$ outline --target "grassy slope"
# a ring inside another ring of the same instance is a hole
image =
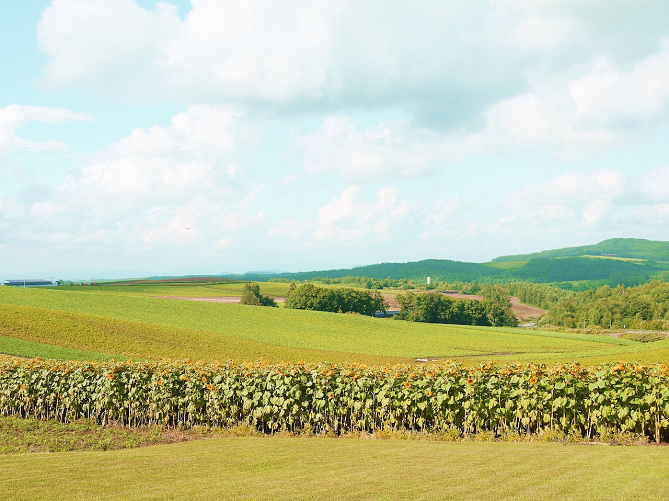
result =
[[[103,353],[66,347],[62,343],[54,344],[57,340],[52,338],[48,339],[49,343],[42,343],[0,334],[0,353],[8,354],[20,357],[31,358],[35,358],[40,357],[61,360],[89,360],[106,361],[116,357],[117,361],[125,358],[122,356],[114,356],[111,352]],[[3,332],[2,326],[0,326],[0,333]]]
[[[335,350],[327,351],[278,345],[210,332],[78,313],[4,304],[0,310],[0,352],[23,356],[41,356],[45,358],[72,359],[101,359],[90,351],[109,353],[134,359],[161,358],[208,360],[257,360],[261,358],[274,362],[305,360],[311,362],[327,361],[342,362],[354,359],[362,363],[374,364],[397,363],[405,360],[391,357],[353,354]],[[246,307],[247,312],[255,311]]]
[[[241,437],[216,439],[119,451],[17,455],[0,457],[0,499],[144,499],[532,499],[668,499],[669,486],[661,480],[669,475],[669,447],[605,447],[534,443],[456,443],[421,441],[355,440],[320,438]]]
[[[108,353],[138,358],[174,358],[255,360],[262,357],[272,361],[295,361],[301,359],[312,361],[357,361],[367,363],[390,363],[409,360],[418,357],[455,358],[472,363],[491,360],[511,362],[518,361],[628,360],[665,361],[669,352],[669,342],[643,344],[615,338],[522,330],[421,324],[326,313],[159,299],[150,297],[46,290],[0,288],[0,304],[6,304],[2,310],[2,334],[31,341],[96,352]]]
[[[212,344],[224,342],[232,338],[293,348],[353,353],[367,355],[412,358],[424,356],[437,357],[480,356],[521,356],[530,355],[535,358],[550,358],[558,354],[566,357],[578,352],[604,356],[613,348],[616,352],[639,343],[614,338],[475,327],[418,324],[347,315],[223,304],[217,304],[104,294],[69,293],[64,291],[11,289],[0,291],[0,302],[92,315],[99,318],[85,317],[76,322],[74,317],[50,319],[48,325],[38,326],[39,321],[46,322],[47,312],[33,312],[31,321],[15,328],[16,332],[27,331],[34,325],[47,336],[32,341],[45,342],[53,335],[70,336],[68,347],[83,348],[81,343],[85,338],[87,350],[127,354],[127,349],[145,340],[145,356],[158,356],[155,350],[158,345],[162,354],[172,343],[181,346],[182,356],[212,359]],[[136,322],[123,328],[100,317]],[[119,338],[104,345],[105,337],[97,333],[107,325],[108,336]],[[169,329],[180,330],[178,335],[168,336]],[[200,350],[191,340],[199,336]],[[173,350],[168,356],[179,356]],[[154,324],[151,330],[144,324]],[[156,325],[167,329],[155,330]],[[26,316],[19,313],[14,318]]]
[[[613,255],[621,257],[649,260],[665,261],[669,255],[669,242],[627,238],[616,238],[603,241],[597,244],[549,250],[528,254],[501,256],[492,260],[495,262],[528,260],[536,258],[554,258],[571,256],[600,255]]]

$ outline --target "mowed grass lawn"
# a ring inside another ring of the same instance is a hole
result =
[[[323,499],[331,500],[376,499],[524,499],[595,500],[628,499],[660,500],[669,499],[669,448],[652,446],[620,447],[542,443],[457,443],[422,441],[263,437],[210,438],[185,443],[103,452],[48,453],[0,456],[0,499],[66,499],[70,500],[109,499],[181,499],[198,500],[221,499]]]
[[[645,352],[662,360],[669,351],[669,342],[646,344],[611,337],[511,329],[423,324],[319,312],[175,300],[122,294],[73,292],[56,289],[17,289],[2,286],[0,290],[0,335],[5,336],[5,346],[9,337],[72,349],[137,358],[186,358],[208,360],[234,358],[238,360],[256,360],[261,357],[271,361],[344,361],[370,363],[391,363],[412,360],[419,357],[462,360],[469,363],[492,360],[507,362],[521,361],[626,360],[643,359]]]

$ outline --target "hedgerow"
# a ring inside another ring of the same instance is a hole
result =
[[[323,364],[210,363],[186,361],[138,362],[66,362],[0,357],[0,415],[31,417],[67,422],[82,418],[94,419],[101,423],[117,422],[129,426],[156,424],[179,427],[206,426],[250,426],[267,433],[282,431],[341,434],[345,433],[402,430],[440,433],[456,431],[463,435],[485,432],[500,436],[511,433],[535,434],[549,431],[594,438],[604,431],[640,433],[658,442],[669,438],[669,380],[666,365],[608,364],[590,368],[578,364],[556,365],[510,365],[482,364],[473,368],[454,363],[430,366],[397,365],[368,367],[357,364]]]

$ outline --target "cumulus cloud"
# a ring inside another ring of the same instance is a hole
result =
[[[309,173],[336,172],[347,182],[369,181],[383,175],[411,177],[430,173],[477,154],[494,154],[520,147],[549,152],[561,159],[576,161],[639,139],[644,132],[666,121],[669,104],[669,38],[657,52],[624,69],[618,68],[610,60],[600,59],[560,77],[559,82],[544,77],[531,82],[529,92],[496,102],[483,112],[485,126],[479,131],[438,131],[415,125],[407,120],[384,121],[362,129],[360,123],[348,117],[334,116],[324,118],[320,130],[298,139],[297,146],[304,156],[304,168]]]
[[[664,167],[647,171],[639,175],[631,186],[630,195],[627,199],[627,203],[654,203],[658,204],[669,203],[669,167]]]
[[[276,109],[403,107],[424,122],[457,125],[470,121],[496,101],[523,94],[528,88],[527,73],[549,67],[551,72],[563,72],[580,63],[587,64],[606,47],[605,56],[617,62],[646,56],[654,50],[668,10],[659,2],[646,1],[643,8],[618,2],[615,9],[592,2],[459,2],[423,1],[418,3],[371,1],[276,2],[257,0],[244,2],[197,0],[182,20],[175,6],[163,1],[145,9],[132,0],[56,0],[43,12],[38,31],[40,46],[50,59],[44,70],[43,83],[50,87],[81,86],[132,99],[170,98],[181,102],[231,102],[269,105]],[[638,18],[649,30],[628,32],[618,19]]]
[[[56,124],[71,121],[91,120],[92,116],[82,113],[78,113],[67,109],[32,106],[23,106],[16,103],[0,108],[0,154],[7,154],[15,150],[42,151],[58,151],[67,149],[67,145],[57,141],[34,141],[16,136],[16,130],[27,125],[31,122],[37,122],[51,124]]]
[[[0,159],[7,154],[16,175],[7,170],[0,182],[12,185],[0,195],[0,227],[16,241],[74,242],[84,248],[99,242],[114,249],[209,248],[213,254],[252,248],[250,234],[312,251],[374,242],[393,250],[406,243],[410,259],[417,248],[432,256],[434,249],[475,248],[539,232],[565,235],[574,231],[607,236],[631,228],[659,229],[669,221],[669,169],[648,170],[642,158],[637,176],[606,169],[590,172],[579,161],[658,136],[652,133],[665,125],[669,100],[669,4],[652,0],[599,2],[588,0],[519,0],[512,2],[380,1],[327,0],[323,2],[194,0],[186,13],[167,2],[127,0],[53,0],[43,12],[37,32],[41,49],[47,56],[39,89],[70,96],[73,88],[113,97],[113,101],[183,106],[169,124],[137,128],[104,150],[81,161],[55,184],[57,173],[35,176],[15,151],[45,152],[67,148],[64,143],[31,137],[26,125],[90,119],[68,110],[12,105],[0,109]],[[550,154],[568,162],[571,170],[540,184],[522,187],[498,205],[504,186],[491,188],[486,174],[508,168],[509,172],[493,178],[501,184],[516,178],[533,157],[538,170]],[[486,199],[471,187],[480,180]]]
[[[505,214],[499,225],[518,235],[526,235],[537,231],[567,234],[581,231],[594,232],[600,237],[616,236],[651,232],[669,223],[669,214],[666,209],[669,198],[669,191],[657,183],[668,176],[669,168],[650,170],[631,177],[614,170],[601,170],[584,173],[569,171],[539,185],[529,186],[507,196],[501,205]]]
[[[437,237],[455,233],[462,234],[465,230],[462,218],[453,217],[465,206],[457,196],[453,199],[440,199],[426,205],[407,200],[396,186],[387,186],[380,189],[371,197],[361,185],[350,185],[319,209],[315,218],[281,220],[268,231],[268,236],[308,242],[311,246],[324,244],[353,245],[365,247],[366,244],[383,242],[393,245]]]
[[[366,238],[376,240],[383,240],[388,238],[392,223],[405,217],[409,211],[409,205],[400,199],[399,190],[393,186],[380,189],[376,195],[376,200],[367,203],[363,198],[362,186],[353,185],[347,188],[320,209],[318,213],[318,226],[313,233],[315,239],[319,241],[335,240],[345,243],[355,242]]]
[[[575,159],[638,136],[640,132],[666,120],[666,112],[669,106],[669,41],[663,43],[659,52],[643,59],[630,68],[620,69],[610,60],[600,59],[579,71],[577,75],[566,79],[559,85],[552,79],[542,79],[532,84],[530,91],[499,102],[492,106],[484,113],[487,125],[484,131],[466,138],[471,147],[503,147],[507,145],[515,145],[549,149],[562,158]]]
[[[132,98],[139,95],[145,95],[156,82],[151,82],[154,77],[162,78],[166,55],[164,51],[171,41],[181,33],[181,24],[176,7],[167,3],[159,2],[153,10],[142,9],[134,0],[55,0],[43,12],[38,28],[38,38],[40,47],[51,59],[44,69],[43,83],[50,87],[60,87],[72,84],[79,87],[101,87]]]
[[[296,144],[303,154],[305,171],[311,174],[327,172],[337,172],[348,182],[358,182],[382,178],[386,176],[399,176],[406,177],[422,175],[434,171],[444,159],[450,156],[450,145],[437,134],[427,129],[411,127],[406,121],[386,121],[364,130],[359,130],[358,123],[347,117],[329,117],[324,120],[320,130],[299,139]]]
[[[178,244],[202,238],[212,241],[218,235],[223,238],[245,226],[255,224],[263,218],[264,213],[248,216],[243,210],[248,193],[254,193],[253,183],[244,171],[245,157],[237,152],[238,147],[247,148],[252,129],[232,107],[195,106],[174,116],[170,126],[139,128],[71,172],[60,185],[47,188],[21,200],[0,200],[3,207],[11,208],[15,231],[20,231],[22,218],[27,218],[22,239],[39,238],[40,233],[58,234],[79,243],[104,242],[124,245],[130,242],[149,247],[163,243]]]

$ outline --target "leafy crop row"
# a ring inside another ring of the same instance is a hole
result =
[[[222,426],[249,425],[268,433],[280,430],[338,433],[383,430],[413,430],[469,434],[484,431],[501,435],[512,432],[537,433],[547,429],[590,437],[607,430],[645,434],[658,442],[669,437],[669,380],[666,365],[609,364],[590,369],[580,365],[515,365],[502,367],[488,363],[470,369],[455,363],[418,367],[409,365],[370,367],[354,364],[288,364],[284,365],[187,362],[61,362],[0,357],[0,415],[16,415],[70,421],[83,417],[132,425],[159,423],[172,426]]]

